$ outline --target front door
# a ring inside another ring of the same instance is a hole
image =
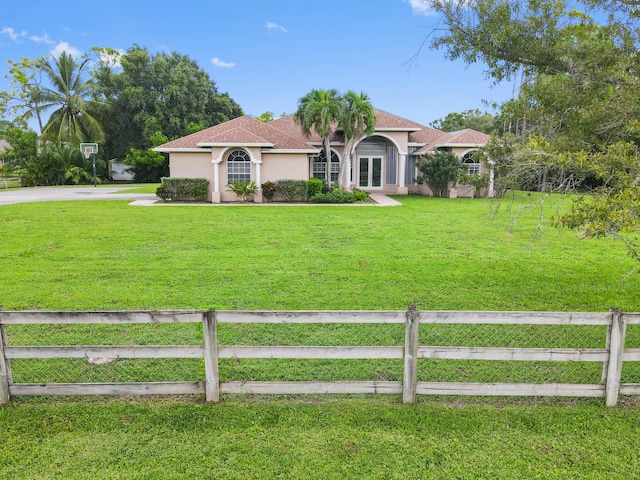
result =
[[[359,179],[358,186],[361,188],[382,188],[382,157],[359,157]]]

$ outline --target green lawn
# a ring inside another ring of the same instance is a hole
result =
[[[622,243],[607,239],[582,241],[575,232],[551,227],[544,217],[542,235],[536,235],[537,211],[521,216],[511,231],[508,225],[517,205],[492,221],[489,201],[468,199],[449,200],[419,197],[400,197],[401,207],[264,206],[258,207],[131,207],[125,202],[61,202],[11,205],[0,208],[0,240],[3,261],[0,270],[0,303],[4,309],[154,309],[177,308],[260,309],[404,309],[412,303],[420,309],[587,311],[604,311],[613,306],[628,311],[640,311],[640,278]],[[559,201],[546,212],[554,214]]]
[[[622,244],[608,239],[583,242],[575,232],[549,227],[549,217],[564,204],[560,198],[544,212],[542,232],[536,233],[538,211],[527,211],[510,230],[511,218],[531,198],[522,196],[493,220],[487,200],[398,197],[404,206],[394,208],[305,206],[287,207],[130,207],[125,201],[22,204],[0,207],[0,303],[5,310],[24,309],[404,309],[412,303],[420,309],[606,311],[610,306],[640,312],[640,278]],[[632,478],[640,476],[638,400],[623,398],[619,409],[605,409],[602,399],[557,400],[441,399],[420,396],[418,405],[401,405],[397,396],[286,396],[264,397],[226,396],[221,404],[205,405],[200,398],[138,400],[15,398],[9,408],[0,408],[0,478]],[[201,335],[197,325],[127,326],[41,328],[40,343],[200,343]],[[602,328],[588,326],[577,339],[570,327],[536,331],[539,340],[517,328],[501,326],[504,332],[484,337],[470,326],[461,340],[459,330],[444,326],[421,329],[421,336],[448,345],[473,341],[498,346],[602,347]],[[136,368],[123,361],[101,367],[96,381],[198,380],[203,376],[201,360],[190,360],[174,371],[176,359],[156,363],[136,360]],[[329,344],[352,344],[344,332],[318,325],[302,341],[296,329],[232,330],[221,324],[220,342],[230,344],[252,343],[254,336],[267,344],[308,343],[330,336]],[[492,363],[474,368],[437,362],[422,363],[421,378],[451,381],[456,374],[473,381],[493,381],[491,375],[503,374]],[[86,361],[50,361],[21,374],[18,360],[12,362],[16,375],[55,372],[59,381],[74,381],[87,372]],[[402,327],[381,325],[366,333],[349,331],[364,344],[403,344]],[[277,379],[294,380],[303,375],[335,375],[338,360],[285,369]],[[257,374],[255,360],[239,363],[231,359],[221,363],[221,375],[228,380]],[[382,380],[401,376],[401,362],[382,362],[376,368]],[[585,370],[580,381],[599,381],[601,364],[572,364]],[[29,329],[13,327],[7,330],[14,344],[29,342]],[[635,348],[640,347],[640,329],[634,327],[627,335]],[[558,372],[546,372],[538,381],[557,381]],[[509,373],[514,381],[521,381],[523,367]],[[349,379],[359,379],[360,370],[352,365]],[[171,378],[153,378],[170,370]],[[624,375],[637,378],[637,369]]]
[[[18,180],[11,179],[11,180],[6,179],[6,184],[5,185],[5,180],[1,176],[0,179],[0,192],[5,189],[20,188],[22,183]]]
[[[153,184],[126,184],[121,186],[126,187],[121,191],[114,193],[144,193],[155,194],[157,189],[161,184],[157,184],[151,183]],[[110,184],[108,186],[112,187],[116,187],[120,185],[114,184]]]
[[[432,401],[406,406],[389,399],[313,400],[232,401],[214,405],[156,399],[148,402],[69,401],[61,403],[23,402],[0,411],[0,474],[4,478],[114,479],[207,478],[234,479],[272,478],[293,479],[403,479],[407,478],[514,479],[534,478],[571,479],[632,479],[640,474],[638,405],[608,411],[598,403],[564,404],[525,403],[517,405],[436,403]]]

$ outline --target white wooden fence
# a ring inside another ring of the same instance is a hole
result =
[[[0,405],[8,405],[12,396],[71,395],[205,394],[207,401],[218,402],[221,393],[234,394],[401,394],[404,403],[414,403],[417,395],[545,396],[605,397],[606,406],[615,407],[619,395],[640,395],[640,383],[621,384],[622,362],[640,362],[640,348],[625,348],[626,325],[640,325],[640,313],[623,313],[613,309],[606,313],[422,311],[410,307],[407,311],[138,311],[80,312],[0,311]],[[11,361],[17,359],[90,358],[88,357],[128,359],[155,358],[198,358],[204,360],[205,374],[202,382],[55,383],[41,384],[12,382]],[[203,345],[177,346],[41,346],[13,345],[8,343],[5,327],[13,325],[126,324],[182,323],[186,322],[203,324]],[[502,348],[419,345],[420,324],[495,325],[540,325],[607,326],[605,348]],[[362,324],[365,330],[369,324],[405,324],[405,346],[220,346],[216,337],[217,325],[222,323],[331,324]],[[220,381],[218,360],[231,358],[294,359],[396,359],[404,362],[402,381],[346,381],[300,382]],[[565,362],[603,362],[602,382],[593,384],[567,383],[479,383],[418,381],[417,368],[419,359],[478,360],[514,362],[523,361]]]

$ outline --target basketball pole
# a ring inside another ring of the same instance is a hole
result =
[[[91,153],[93,168],[93,174],[94,188],[98,187],[97,186],[96,169],[95,153]]]
[[[98,143],[80,143],[80,150],[84,155],[87,160],[90,156],[92,160],[93,174],[93,178],[94,188],[97,187],[97,181],[96,160],[95,155],[97,154],[98,148]]]

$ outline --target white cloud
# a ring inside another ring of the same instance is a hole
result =
[[[235,66],[235,63],[228,63],[221,60],[217,57],[213,57],[211,60],[212,64],[216,66],[217,67],[227,68],[231,68]]]
[[[287,31],[284,27],[273,22],[268,21],[267,20],[266,25],[267,30],[271,31],[272,30],[279,30],[284,33],[287,33]]]
[[[51,39],[50,38],[46,32],[43,36],[32,35],[29,39],[37,43],[39,43],[54,44],[55,42]]]
[[[50,50],[50,54],[55,57],[59,57],[63,52],[65,52],[75,59],[82,57],[83,52],[75,48],[70,46],[67,42],[59,42],[55,47]]]
[[[410,4],[414,14],[423,15],[430,15],[434,12],[430,9],[430,4],[428,0],[404,0]]]
[[[0,32],[2,34],[6,35],[12,40],[17,42],[18,41],[22,38],[26,36],[26,31],[16,32],[13,28],[9,27],[4,27]]]

